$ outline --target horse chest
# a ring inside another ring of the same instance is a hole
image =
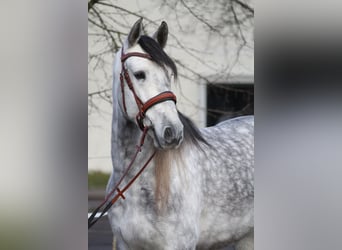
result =
[[[126,200],[121,200],[111,211],[109,216],[116,235],[120,235],[131,249],[140,248],[144,245],[144,249],[165,249],[166,245],[173,249],[181,249],[185,245],[196,241],[198,236],[198,229],[196,226],[199,213],[195,211],[198,206],[196,206],[195,196],[185,197],[184,193],[186,189],[181,192],[177,187],[179,180],[175,179],[172,185],[171,195],[172,205],[168,207],[166,212],[160,214],[156,209],[154,190],[154,183],[153,178],[148,178],[149,173],[147,171],[142,177],[127,193]]]
[[[153,219],[152,205],[148,205],[151,207],[149,208],[142,205],[150,203],[149,197],[146,193],[145,187],[139,186],[141,185],[137,185],[129,191],[126,195],[126,199],[120,202],[114,207],[110,211],[109,217],[116,235],[121,237],[130,247],[134,248],[134,246],[144,246],[148,248],[152,249],[156,248],[156,245],[160,244],[159,239],[158,231]],[[149,239],[155,239],[152,241]]]

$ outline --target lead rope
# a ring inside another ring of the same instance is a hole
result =
[[[153,153],[143,166],[139,171],[122,190],[119,189],[119,185],[120,185],[124,178],[128,173],[132,166],[139,152],[141,152],[142,147],[144,143],[145,137],[147,133],[149,127],[145,127],[144,129],[140,140],[140,144],[136,146],[137,148],[135,153],[130,163],[123,174],[118,182],[108,195],[107,195],[102,203],[93,211],[91,215],[88,219],[88,229],[94,225],[110,208],[120,197],[124,199],[125,199],[124,192],[128,190],[129,188],[134,182],[142,173],[144,170],[148,165],[155,155],[156,151],[153,152]],[[107,201],[108,203],[101,213],[99,217],[95,218],[95,217],[98,212],[103,206]],[[108,202],[109,199],[114,193],[115,191],[119,192]]]

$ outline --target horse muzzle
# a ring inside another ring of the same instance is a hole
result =
[[[164,130],[163,131],[163,141],[166,147],[178,147],[182,141],[183,139],[183,130],[177,130],[173,127],[169,126],[165,126]]]
[[[159,129],[153,128],[154,138],[154,146],[160,149],[169,149],[178,148],[182,142],[183,140],[183,125],[174,126],[170,125],[166,125]]]

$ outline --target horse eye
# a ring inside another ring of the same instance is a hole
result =
[[[142,71],[137,71],[139,72],[135,72],[134,75],[136,79],[140,80],[144,80],[146,77],[144,72]]]

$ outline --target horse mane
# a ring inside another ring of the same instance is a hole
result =
[[[178,110],[178,115],[184,127],[184,141],[185,143],[189,143],[194,145],[200,149],[202,150],[200,143],[201,142],[207,145],[209,145],[207,141],[204,138],[197,126],[193,123],[191,119],[186,116],[179,111]]]
[[[166,70],[165,66],[169,67],[172,71],[174,75],[175,79],[176,79],[178,75],[177,72],[177,68],[175,64],[171,58],[167,55],[161,47],[158,42],[157,42],[152,38],[148,36],[144,35],[143,35],[139,38],[138,43],[145,52],[151,56],[153,62],[154,61],[155,62],[165,70]]]
[[[178,167],[185,165],[182,155],[185,147],[193,146],[204,152],[201,146],[204,144],[209,145],[202,135],[200,131],[192,121],[178,110],[178,116],[184,127],[184,138],[182,143],[179,148],[168,150],[157,150],[154,160],[155,166],[155,179],[156,183],[155,190],[155,199],[157,212],[161,212],[166,208],[168,201],[170,192],[171,170],[171,166],[173,162],[176,162]],[[150,37],[144,35],[139,38],[138,43],[145,52],[151,56],[152,60],[166,71],[166,67],[169,67],[173,73],[176,80],[177,78],[177,67],[171,58],[166,54],[157,41]]]
[[[156,154],[154,158],[155,166],[155,177],[156,183],[155,194],[156,208],[158,212],[162,212],[167,206],[169,198],[170,191],[170,187],[171,175],[170,177],[171,166],[173,162],[177,162],[177,167],[180,168],[180,166],[185,166],[185,163],[183,159],[183,151],[185,147],[191,146],[197,148],[198,150],[205,151],[202,147],[203,144],[210,146],[201,133],[201,132],[197,127],[190,119],[180,112],[178,111],[179,117],[184,127],[184,139],[182,143],[179,148],[175,149],[167,150],[157,150]],[[179,173],[182,169],[178,169]]]

